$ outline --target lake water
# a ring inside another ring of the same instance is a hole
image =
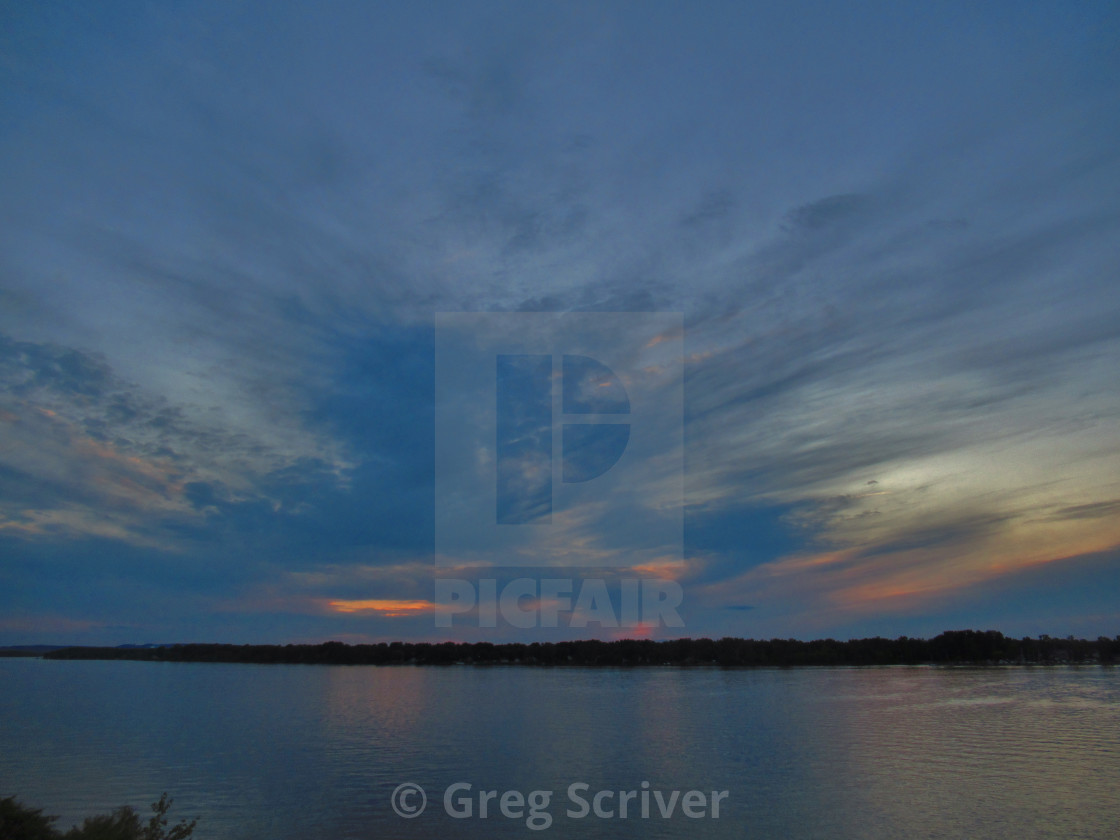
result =
[[[698,668],[596,669],[274,666],[0,659],[0,792],[59,815],[61,827],[127,802],[143,809],[166,789],[175,799],[171,817],[199,817],[199,840],[568,837],[824,839],[861,838],[1120,838],[1120,669],[1094,667],[955,669],[919,668],[744,670]],[[547,805],[536,799],[536,831],[529,827],[530,808],[511,794],[503,816],[499,797],[487,802],[488,817],[478,816],[479,791],[553,791]],[[390,807],[393,791],[407,781],[425,788],[428,807],[416,818],[403,819]],[[444,792],[456,783],[449,809],[461,814],[470,799],[472,817],[455,819],[445,811]],[[652,790],[674,811],[666,819]],[[726,792],[713,819],[713,793]],[[591,810],[601,790],[600,814]]]

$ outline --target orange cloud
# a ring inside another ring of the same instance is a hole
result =
[[[333,600],[329,602],[329,607],[336,612],[344,613],[373,612],[385,617],[405,617],[435,610],[436,606],[432,601],[424,600],[362,599],[364,600]]]
[[[609,637],[615,640],[636,639],[648,639],[652,637],[653,633],[657,628],[655,625],[643,622],[633,627],[627,627],[621,628],[613,632]]]
[[[650,562],[629,567],[630,571],[640,576],[665,580],[680,580],[685,577],[690,570],[690,565],[687,561],[679,560],[669,560],[659,561],[655,560]]]

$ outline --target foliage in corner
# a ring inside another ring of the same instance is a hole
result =
[[[181,820],[168,830],[168,812],[173,801],[164,792],[158,802],[152,804],[153,815],[145,825],[136,810],[130,806],[123,806],[106,815],[87,817],[80,827],[75,826],[65,833],[60,833],[51,825],[58,817],[43,816],[42,809],[33,809],[21,804],[11,797],[0,800],[0,840],[187,840],[192,834],[198,820]]]

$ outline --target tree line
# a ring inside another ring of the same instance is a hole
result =
[[[1115,663],[1120,657],[1120,637],[1091,640],[1045,636],[1013,638],[996,631],[957,630],[945,632],[931,639],[905,637],[802,641],[790,639],[686,638],[662,641],[631,639],[612,641],[589,640],[522,643],[399,642],[349,645],[335,641],[320,644],[278,645],[185,644],[144,647],[69,647],[42,654],[45,659],[130,660],[173,662],[216,662],[258,664],[421,665],[649,666],[654,665],[789,666],[1006,664]]]

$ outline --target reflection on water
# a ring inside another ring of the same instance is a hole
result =
[[[453,820],[443,813],[442,791],[457,781],[479,790],[552,790],[550,834],[566,837],[947,838],[1114,838],[1120,823],[1120,671],[1106,668],[962,669],[913,668],[753,670],[681,669],[383,668],[0,660],[0,795],[14,794],[61,817],[62,826],[124,802],[144,807],[166,789],[177,799],[171,816],[200,816],[198,838],[477,838],[534,836],[522,819]],[[594,791],[671,790],[729,791],[718,820],[685,818],[570,819],[566,789],[575,781]],[[416,820],[402,821],[388,806],[392,790],[406,780],[428,789],[428,810]]]

